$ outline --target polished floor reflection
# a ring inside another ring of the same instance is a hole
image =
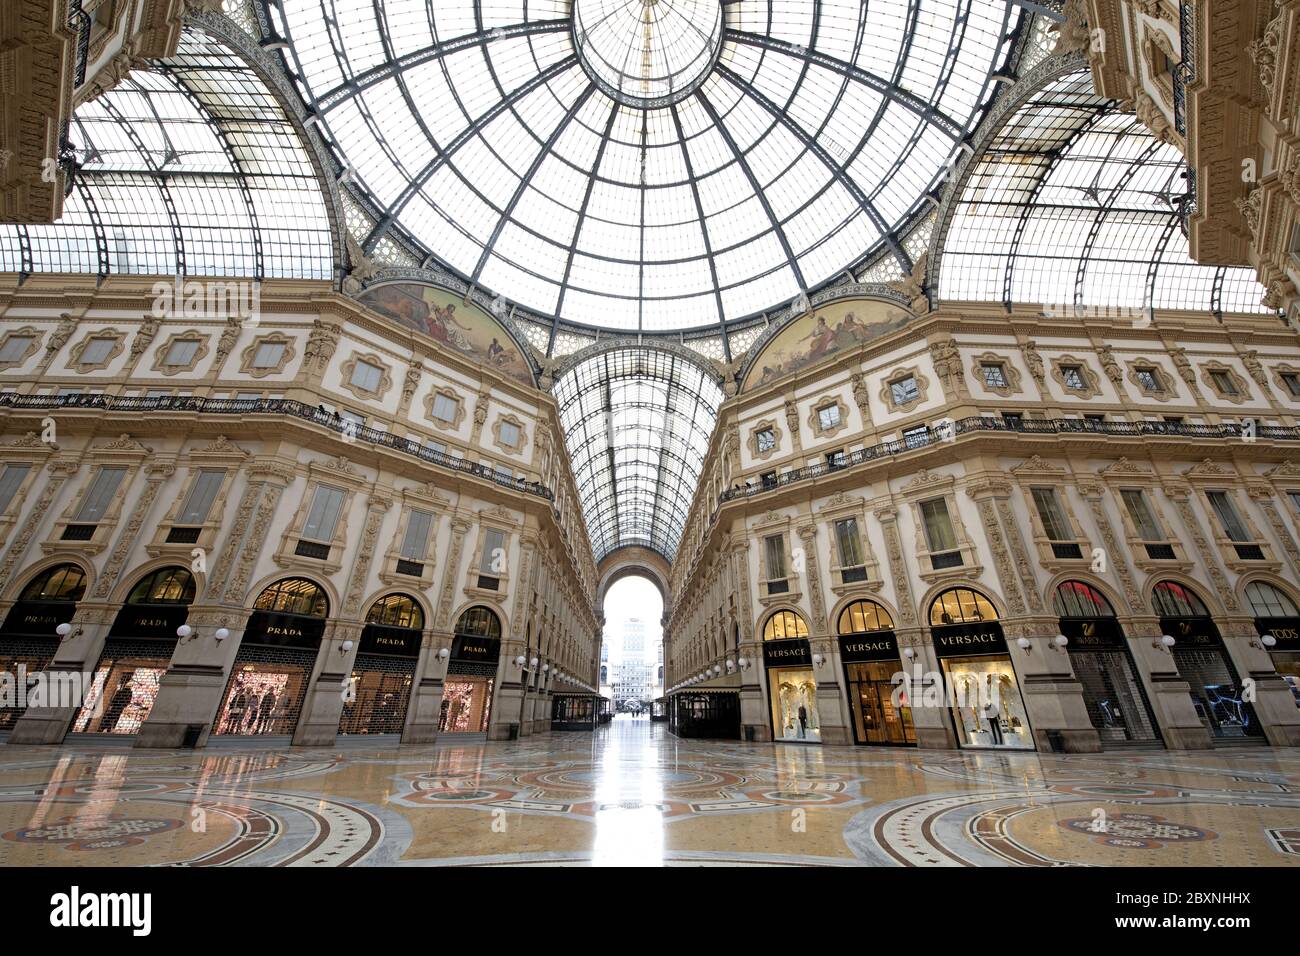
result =
[[[137,751],[120,747],[0,748],[0,863],[7,865],[538,865],[728,865],[1049,866],[1067,864],[1142,866],[1300,865],[1300,751],[1263,749],[1087,755],[952,752],[678,740],[663,725],[622,716],[593,734],[565,733],[507,743],[444,740],[434,747],[400,747],[353,739],[334,749],[257,750],[241,741],[205,751]]]

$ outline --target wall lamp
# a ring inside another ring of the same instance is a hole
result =
[[[176,632],[182,643],[199,638],[199,634],[197,629],[188,624],[182,624],[177,627]],[[228,638],[230,633],[227,627],[222,626],[213,631],[213,638],[219,643]]]
[[[902,651],[903,656],[910,661],[914,659],[916,655],[916,653],[914,649],[910,647],[905,647]]]
[[[750,661],[745,657],[742,656],[738,658],[738,665],[742,671],[748,669],[750,665]]]
[[[520,655],[515,658],[515,662],[516,666],[522,668],[526,662],[526,658],[522,655]]]
[[[1173,636],[1166,634],[1155,640],[1152,645],[1154,648],[1167,650],[1176,644],[1176,640]]]
[[[1030,652],[1032,648],[1032,642],[1028,637],[1020,636],[1016,642],[1018,647],[1025,652]]]
[[[732,658],[728,658],[725,665],[728,673],[734,672],[736,668],[736,663]]]
[[[354,646],[354,642],[351,639],[342,641],[339,647],[339,654],[346,654],[350,652]]]
[[[529,667],[535,668],[538,666],[539,660],[536,656],[532,656],[529,662]]]
[[[1271,634],[1265,634],[1249,641],[1251,646],[1260,649],[1271,648],[1275,646],[1277,642],[1276,638]]]
[[[55,629],[62,642],[80,636],[84,633],[82,627],[79,625],[74,626],[66,622],[59,624]]]
[[[445,661],[449,658],[450,652],[449,648],[443,647],[438,652],[438,656],[441,660]]]
[[[1053,640],[1051,647],[1059,652],[1064,652],[1069,643],[1069,638],[1062,634],[1057,634]]]
[[[819,667],[824,663],[825,658],[821,654],[817,653],[812,655],[812,659],[814,666]]]

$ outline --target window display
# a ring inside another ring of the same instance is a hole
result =
[[[173,643],[161,641],[138,641],[132,642],[109,640],[106,644],[86,695],[85,701],[73,724],[72,732],[135,735],[149,715],[158,693],[159,683],[170,662]]]
[[[350,678],[350,687],[341,712],[339,734],[401,734],[404,726],[415,669],[415,660],[410,658],[358,654]]]
[[[1277,588],[1263,582],[1253,582],[1246,587],[1246,597],[1255,615],[1255,627],[1262,640],[1266,634],[1272,638],[1271,646],[1265,643],[1276,670],[1289,687],[1298,707],[1300,707],[1300,614],[1291,598]]]
[[[296,727],[315,655],[306,651],[255,647],[242,649],[236,659],[221,711],[213,733],[220,735],[291,735]]]
[[[838,625],[841,660],[845,667],[846,686],[853,719],[855,742],[861,744],[914,745],[916,740],[910,703],[905,688],[895,697],[894,677],[900,670],[900,658],[891,617],[885,608],[875,602],[860,600],[850,604],[840,613]]]
[[[816,694],[816,678],[811,668],[780,668],[767,671],[771,702],[774,740],[813,743],[821,743]]]
[[[56,628],[74,617],[78,601],[83,597],[86,584],[84,572],[75,564],[63,564],[48,569],[29,582],[9,611],[0,630],[0,667],[17,682],[20,674],[31,675],[44,670],[53,659],[59,645]],[[0,706],[0,731],[11,729],[27,708],[24,702],[21,706]]]
[[[488,727],[492,697],[493,680],[482,676],[456,675],[449,674],[444,684],[439,723],[439,733],[485,733]]]

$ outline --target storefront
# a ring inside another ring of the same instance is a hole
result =
[[[910,704],[905,689],[893,681],[901,666],[892,618],[883,607],[871,601],[855,601],[842,611],[838,621],[839,646],[853,722],[855,743],[860,744],[885,745],[916,745],[916,739]]]
[[[1068,653],[1074,673],[1081,685],[1089,717],[1104,746],[1142,745],[1159,746],[1161,741],[1149,704],[1123,632],[1110,604],[1100,592],[1083,582],[1067,581],[1059,585],[1054,597],[1054,607],[1059,617],[1060,633],[1068,638]]]
[[[258,597],[236,656],[213,734],[292,736],[297,724],[323,636],[329,605],[323,589],[307,579],[292,578],[276,582]]]
[[[1272,660],[1275,669],[1287,683],[1298,707],[1300,707],[1300,613],[1291,597],[1271,585],[1261,582],[1252,582],[1246,586],[1246,597],[1255,616],[1255,627]]]
[[[991,602],[981,594],[970,589],[958,588],[942,593],[933,603],[930,610],[931,634],[943,672],[946,699],[960,747],[1005,750],[1035,750],[1027,714],[1001,626]]]
[[[26,709],[29,677],[42,671],[52,662],[61,640],[55,630],[59,625],[71,621],[86,587],[84,572],[77,565],[65,564],[46,570],[26,586],[0,627],[0,673],[8,675],[10,682],[0,697],[0,732],[8,732]]]
[[[149,715],[156,699],[160,681],[170,664],[178,639],[177,628],[185,623],[195,592],[194,578],[186,568],[168,567],[150,573],[134,587],[115,619],[102,651],[83,705],[73,723],[72,731],[78,733],[135,735]]]
[[[552,696],[551,730],[556,731],[593,731],[599,715],[601,698],[595,694],[558,692]]]
[[[340,720],[339,733],[343,735],[402,734],[422,643],[424,616],[418,604],[409,596],[397,594],[381,598],[369,609],[366,625],[361,635]]]
[[[820,744],[821,740],[816,690],[816,679],[813,667],[806,623],[796,612],[782,610],[773,614],[765,624],[763,634],[764,661],[768,690],[773,741]]]
[[[1228,655],[1218,630],[1201,599],[1188,588],[1175,582],[1162,581],[1153,588],[1154,605],[1161,618],[1162,634],[1175,638],[1170,651],[1180,676],[1188,683],[1193,704],[1200,719],[1215,740],[1262,738],[1263,734],[1252,705],[1242,699],[1241,684],[1236,669]]]
[[[670,730],[677,737],[711,739],[740,740],[740,703],[738,690],[711,690],[697,689],[672,695],[669,712]]]
[[[478,606],[466,609],[457,622],[447,673],[444,683],[439,725],[439,733],[485,733],[488,727],[500,651],[501,627],[498,616],[489,608]]]

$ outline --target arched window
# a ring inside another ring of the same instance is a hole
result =
[[[1105,597],[1092,586],[1080,581],[1066,581],[1057,586],[1053,601],[1055,612],[1059,617],[1072,618],[1104,618],[1114,617],[1114,611]]]
[[[967,588],[956,588],[945,592],[938,596],[932,604],[930,610],[930,622],[932,626],[940,626],[997,620],[997,612],[987,598],[978,592]]]
[[[1189,589],[1180,584],[1170,581],[1161,581],[1153,589],[1153,598],[1156,610],[1161,617],[1208,617],[1209,613],[1202,601]]]
[[[76,564],[62,564],[49,569],[30,582],[22,592],[20,601],[75,602],[81,600],[86,587],[85,572]]]
[[[782,610],[772,615],[764,625],[763,640],[776,640],[808,637],[808,629],[802,617],[792,611]]]
[[[254,604],[254,609],[307,616],[318,617],[328,617],[329,605],[327,596],[321,587],[308,579],[300,578],[287,578],[276,582],[264,590],[258,597]]]
[[[456,624],[455,635],[497,639],[501,634],[501,625],[498,617],[491,609],[481,606],[475,606],[466,610],[460,617]]]
[[[423,627],[424,620],[422,610],[414,598],[401,594],[392,594],[379,599],[371,607],[367,615],[367,623],[387,626],[418,629]]]
[[[1256,581],[1248,584],[1245,589],[1246,599],[1256,617],[1294,617],[1299,615],[1295,604],[1283,591],[1268,583]]]
[[[892,619],[886,609],[874,602],[862,600],[848,605],[840,614],[838,625],[838,633],[842,635],[862,633],[880,630],[890,630],[894,627]]]
[[[127,604],[175,604],[188,605],[193,602],[195,595],[195,585],[193,577],[189,570],[181,567],[167,567],[155,571],[141,579],[133,589],[127,599]]]

